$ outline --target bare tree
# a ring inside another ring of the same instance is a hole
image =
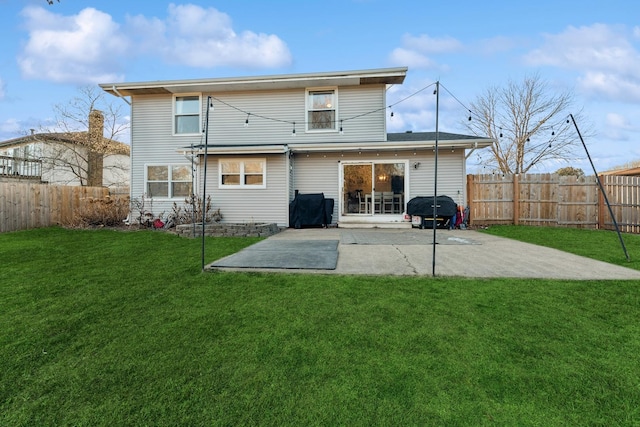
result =
[[[476,115],[474,119],[465,123],[469,130],[480,135],[485,135],[498,141],[491,150],[479,155],[481,164],[491,170],[509,174],[518,174],[527,173],[532,168],[550,160],[571,161],[574,156],[574,150],[579,144],[577,136],[567,120],[569,109],[573,103],[573,95],[569,92],[553,93],[547,83],[536,74],[525,77],[522,82],[509,81],[505,87],[491,87],[470,104]]]
[[[103,186],[103,172],[106,168],[112,177],[121,177],[123,182],[127,180],[128,162],[109,160],[119,154],[129,154],[128,146],[117,141],[129,128],[128,122],[124,120],[122,106],[105,101],[105,93],[92,86],[79,88],[79,94],[66,103],[54,105],[55,123],[53,127],[49,126],[39,136],[47,139],[48,144],[39,155],[43,161],[56,171],[65,171],[58,176],[65,176],[68,182],[76,181],[85,186]]]

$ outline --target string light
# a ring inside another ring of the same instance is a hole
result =
[[[296,136],[296,131],[295,124],[297,123],[293,122],[293,128],[291,136],[294,137]]]
[[[390,112],[390,117],[393,118],[394,114],[392,107],[401,103],[429,88],[435,85],[435,82],[428,85],[390,105],[350,117],[346,118],[340,119],[339,133],[344,135],[343,122],[347,120],[352,120],[371,114],[375,113],[383,109],[389,108]],[[249,123],[249,117],[253,116],[267,120],[278,122],[291,124],[293,128],[291,136],[296,136],[295,127],[295,122],[287,120],[275,118],[249,112],[214,97],[211,98],[231,108],[247,115],[243,126],[248,127]],[[472,121],[473,111],[462,104],[459,99],[454,96],[442,83],[441,85],[454,99],[469,111],[468,121]],[[435,96],[437,93],[437,87],[433,92]],[[211,103],[210,108],[213,109],[213,103]],[[332,123],[337,123],[334,119]]]

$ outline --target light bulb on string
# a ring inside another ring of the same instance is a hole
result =
[[[291,136],[294,137],[296,136],[296,133],[295,122],[293,122],[293,127]]]
[[[245,128],[249,126],[249,118],[250,114],[247,114],[247,116],[245,120],[244,126]]]

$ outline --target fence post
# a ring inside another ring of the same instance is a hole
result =
[[[598,220],[597,229],[605,229],[605,205],[604,194],[600,189],[603,184],[602,181],[600,181],[600,186],[597,187],[598,195],[597,216]],[[602,180],[602,175],[596,175],[596,180]],[[598,185],[597,183],[596,181],[596,185]]]
[[[469,216],[470,216],[468,224],[471,226],[473,222],[473,215],[470,214],[473,212],[474,187],[475,186],[474,182],[475,178],[475,175],[467,175],[467,206],[469,209]]]
[[[513,180],[513,197],[512,195],[513,203],[513,225],[519,225],[519,216],[520,218],[519,209],[520,205],[519,200],[519,174],[512,174]]]

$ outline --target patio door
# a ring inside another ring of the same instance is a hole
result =
[[[404,212],[405,178],[406,162],[383,162],[374,162],[342,163],[342,169],[343,182],[342,189],[342,215],[359,215],[363,216],[386,215],[399,215]]]

